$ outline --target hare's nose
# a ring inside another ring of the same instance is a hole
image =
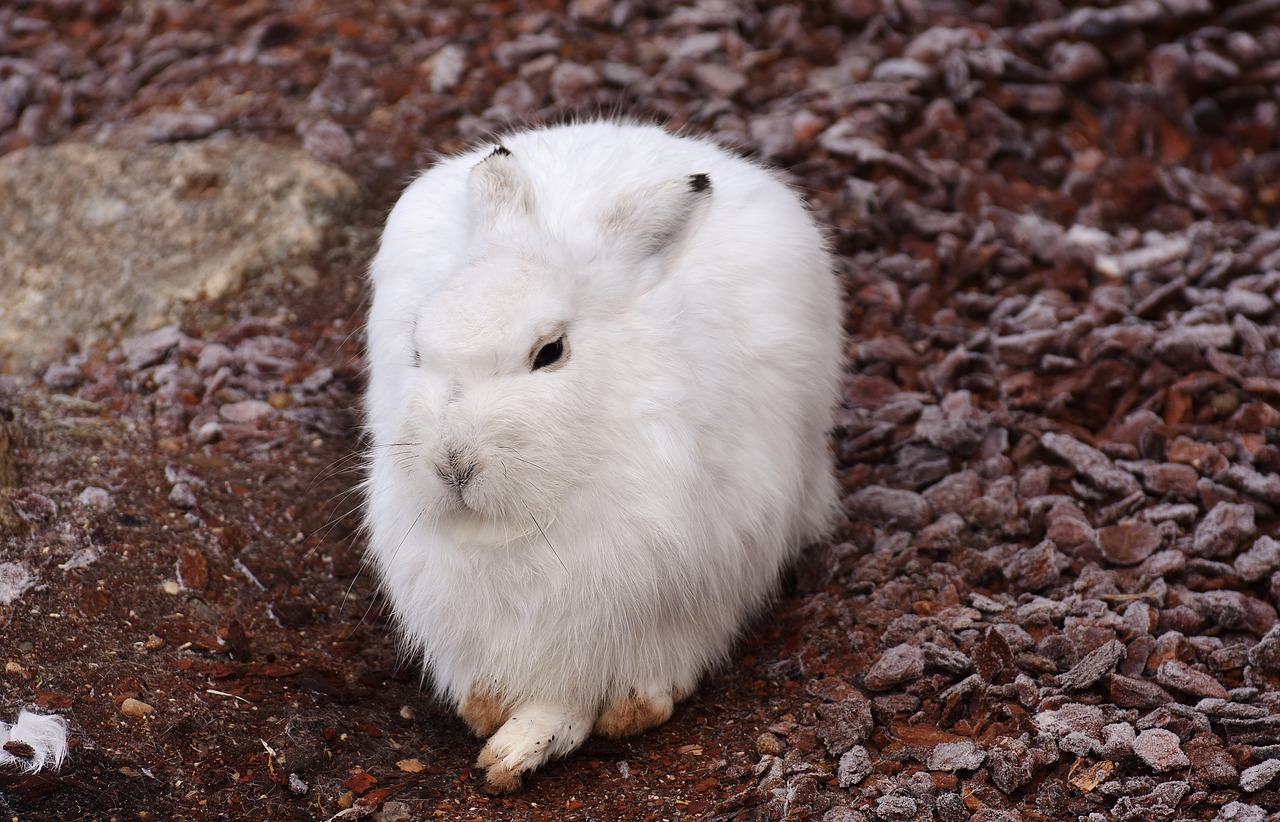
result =
[[[445,483],[460,492],[470,481],[476,472],[478,467],[476,461],[455,449],[450,449],[445,453],[443,461],[437,463],[436,468],[438,474]]]

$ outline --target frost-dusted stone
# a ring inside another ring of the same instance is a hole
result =
[[[253,399],[249,399],[224,405],[219,408],[219,414],[226,422],[245,424],[255,424],[276,416],[277,412],[271,405],[264,401]]]
[[[1165,689],[1154,683],[1113,673],[1110,679],[1110,698],[1117,705],[1123,707],[1149,709],[1170,702],[1173,698]]]
[[[1049,65],[1051,74],[1055,80],[1066,83],[1076,83],[1104,72],[1108,66],[1107,58],[1096,46],[1087,42],[1057,42],[1049,51]]]
[[[1041,438],[1041,445],[1064,460],[1087,482],[1105,491],[1122,496],[1128,496],[1141,490],[1141,485],[1133,475],[1119,468],[1100,451],[1067,435],[1047,431]]]
[[[960,513],[965,511],[971,503],[982,495],[983,489],[982,480],[975,471],[967,469],[950,474],[923,491],[923,497],[932,507],[934,511],[940,514]]]
[[[1278,622],[1275,609],[1267,602],[1239,591],[1227,590],[1198,592],[1191,604],[1198,614],[1220,630],[1245,632],[1262,636]]]
[[[1268,759],[1244,770],[1239,776],[1239,785],[1242,790],[1251,793],[1261,790],[1271,784],[1280,773],[1280,759]]]
[[[1178,804],[1191,789],[1190,783],[1183,781],[1169,781],[1158,784],[1148,793],[1138,796],[1123,796],[1118,799],[1112,811],[1115,818],[1124,822],[1152,822],[1152,820],[1167,820],[1176,817]]]
[[[141,369],[160,362],[186,338],[176,325],[170,325],[125,340],[120,347],[126,362],[132,369]]]
[[[1003,793],[1010,794],[1034,779],[1036,767],[1025,739],[1005,737],[997,740],[988,750],[987,765],[994,783]]]
[[[862,743],[869,737],[874,725],[871,704],[859,695],[840,702],[822,704],[818,706],[818,714],[821,721],[818,727],[818,734],[828,751],[833,755],[841,755],[855,745]]]
[[[1250,664],[1267,671],[1280,672],[1280,625],[1269,630],[1248,653],[1248,660]]]
[[[1136,733],[1132,725],[1126,722],[1120,722],[1103,726],[1103,741],[1099,751],[1101,755],[1110,759],[1119,759],[1133,754],[1136,737]]]
[[[865,675],[865,686],[872,690],[884,690],[902,682],[918,678],[923,674],[925,665],[924,653],[920,647],[907,644],[901,644],[887,650]]]
[[[1241,504],[1222,502],[1215,506],[1204,518],[1196,529],[1193,544],[1194,552],[1200,556],[1214,558],[1230,557],[1235,551],[1236,546],[1245,539],[1255,535],[1255,513],[1252,506]]]
[[[80,504],[87,507],[102,508],[110,508],[114,503],[114,499],[110,492],[105,489],[94,486],[88,486],[82,490],[78,498]]]
[[[986,754],[978,745],[971,741],[966,740],[957,742],[946,742],[937,744],[930,753],[927,765],[928,769],[953,772],[963,770],[975,770],[981,767],[986,758]]]
[[[1180,436],[1166,443],[1166,457],[1170,462],[1187,464],[1206,476],[1213,476],[1226,469],[1228,464],[1220,449],[1212,444],[1197,441],[1185,436]]]
[[[1233,801],[1223,806],[1212,822],[1265,822],[1268,818],[1268,811],[1262,807],[1237,801]]]
[[[934,670],[939,670],[956,675],[968,673],[972,666],[972,662],[969,656],[959,651],[949,649],[932,642],[925,642],[921,646],[927,668]]]
[[[1274,505],[1280,505],[1280,475],[1273,473],[1264,474],[1245,466],[1239,465],[1232,465],[1214,479],[1242,491],[1252,496]]]
[[[202,293],[215,297],[236,285],[246,273],[294,255],[305,255],[318,247],[323,230],[354,204],[358,190],[354,180],[298,150],[251,141],[217,140],[174,143],[125,151],[75,143],[16,151],[0,158],[0,280],[0,360],[17,373],[48,360],[69,336],[82,343],[141,333],[170,323],[183,303]]]
[[[0,606],[8,606],[18,599],[25,591],[35,584],[36,579],[29,569],[26,564],[18,562],[2,562],[0,566]]]
[[[915,817],[918,805],[915,799],[909,796],[898,794],[891,794],[880,797],[876,802],[876,817],[885,822],[907,822]]]
[[[1233,757],[1225,750],[1220,739],[1214,734],[1202,734],[1182,744],[1183,751],[1190,760],[1192,771],[1207,784],[1219,787],[1234,786],[1239,782],[1239,770]]]
[[[857,785],[873,772],[873,766],[868,751],[861,745],[853,745],[840,757],[837,773],[840,787],[847,788]]]
[[[1211,676],[1195,669],[1176,659],[1170,659],[1162,663],[1156,673],[1156,681],[1164,687],[1201,697],[1210,697],[1229,698],[1226,689]]]
[[[1161,496],[1168,494],[1184,499],[1190,499],[1196,496],[1200,475],[1191,465],[1169,462],[1144,466],[1142,470],[1143,484],[1151,494]]]
[[[859,490],[848,498],[847,507],[852,517],[868,521],[876,525],[918,530],[930,522],[933,515],[930,505],[921,495],[911,491],[872,485]]]
[[[191,509],[197,507],[198,501],[193,491],[188,483],[184,482],[179,482],[174,484],[168,496],[168,500],[171,505],[177,508],[184,509]]]
[[[1178,736],[1171,731],[1161,728],[1153,728],[1142,731],[1133,742],[1134,753],[1156,772],[1164,772],[1186,767],[1191,762],[1181,749]]]
[[[1047,540],[1034,547],[1015,551],[1003,568],[1003,573],[1014,592],[1030,592],[1042,590],[1058,582],[1062,571],[1068,566],[1068,560],[1057,549],[1053,543]]]
[[[1054,504],[1046,518],[1047,529],[1045,537],[1066,552],[1072,552],[1083,547],[1098,545],[1098,535],[1081,510],[1074,502],[1064,500]]]
[[[48,388],[56,390],[67,390],[75,387],[84,381],[84,375],[79,367],[63,363],[56,363],[47,368],[42,377],[42,381]]]
[[[1123,643],[1113,640],[1089,653],[1068,671],[1057,678],[1056,684],[1068,690],[1082,690],[1088,688],[1114,670],[1117,664],[1125,655],[1126,649]]]
[[[989,682],[1010,666],[1013,660],[1013,651],[1004,633],[1000,629],[1004,624],[989,629],[984,637],[973,650],[974,665],[978,676],[983,680]]]
[[[1161,535],[1156,526],[1146,521],[1135,519],[1126,519],[1112,526],[1104,527],[1098,531],[1098,543],[1104,555],[1110,562],[1120,565],[1136,565],[1151,555],[1161,544]]]
[[[1235,344],[1236,332],[1232,326],[1225,324],[1205,324],[1189,326],[1174,326],[1162,332],[1153,349],[1156,355],[1172,363],[1183,361],[1197,353],[1210,349],[1228,350]]]
[[[1255,582],[1268,576],[1280,567],[1280,542],[1269,536],[1262,536],[1247,550],[1236,556],[1234,562],[1235,571],[1242,579],[1248,582]]]

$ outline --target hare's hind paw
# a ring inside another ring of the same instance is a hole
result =
[[[633,689],[624,697],[614,700],[606,706],[595,723],[595,732],[607,737],[616,738],[634,735],[666,722],[672,715],[674,707],[672,688]]]
[[[486,738],[491,736],[509,719],[511,712],[507,703],[495,690],[485,687],[474,687],[458,707],[459,714],[477,737]]]

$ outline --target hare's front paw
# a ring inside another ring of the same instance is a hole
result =
[[[539,767],[552,758],[565,755],[580,746],[590,731],[592,721],[590,713],[548,706],[525,705],[512,710],[509,718],[486,743],[477,760],[477,766],[487,771],[486,784],[491,791],[507,793],[520,788],[523,774]]]
[[[595,723],[595,732],[607,737],[618,738],[636,734],[666,722],[672,715],[675,701],[688,695],[684,692],[676,694],[670,686],[647,686],[631,689],[628,694],[607,704]]]

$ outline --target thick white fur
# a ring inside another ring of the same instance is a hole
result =
[[[68,723],[62,716],[38,714],[23,709],[12,726],[0,721],[0,767],[16,767],[27,773],[36,773],[46,768],[59,769],[67,753],[68,745]],[[4,745],[9,742],[22,743],[30,747],[32,754],[30,758],[16,756],[4,750]]]
[[[522,132],[501,139],[509,157],[489,146],[441,162],[411,183],[392,212],[371,270],[374,294],[368,329],[370,374],[366,403],[372,450],[366,489],[370,550],[408,644],[424,661],[442,695],[456,706],[477,690],[498,694],[513,710],[481,756],[481,766],[520,774],[579,746],[602,709],[631,693],[688,696],[704,669],[722,659],[745,620],[766,601],[796,547],[824,533],[835,507],[836,489],[827,439],[842,361],[841,300],[823,239],[798,197],[770,173],[704,140],[676,137],[654,127],[597,122]],[[531,371],[533,352],[563,331],[568,353],[556,366]],[[464,485],[445,480],[451,457],[473,469]],[[689,176],[708,176],[710,191],[697,192]]]

